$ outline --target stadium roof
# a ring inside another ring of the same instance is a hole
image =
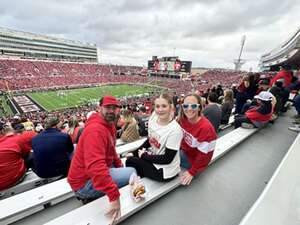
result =
[[[297,31],[286,41],[278,47],[267,53],[261,56],[260,65],[262,68],[273,68],[277,67],[281,65],[289,65],[294,68],[299,68],[300,66],[300,26]]]
[[[72,44],[77,46],[80,45],[86,47],[91,47],[95,48],[96,46],[96,44],[89,43],[85,42],[71,40],[60,38],[53,37],[44,35],[30,33],[30,32],[19,31],[13,30],[8,28],[0,27],[0,33],[2,33],[6,34],[10,36],[24,36],[28,38],[35,39],[37,39],[55,42],[59,42],[67,44],[72,45]]]

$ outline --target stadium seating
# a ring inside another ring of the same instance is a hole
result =
[[[0,200],[6,198],[23,192],[40,186],[46,184],[50,183],[59,179],[61,177],[47,178],[41,178],[37,176],[34,172],[30,171],[28,172],[27,172],[23,181],[17,185],[5,190],[0,191]]]
[[[0,212],[6,212],[0,215],[0,222],[5,223],[12,222],[55,204],[73,195],[71,190],[65,179],[63,179],[23,193],[0,201]],[[144,207],[148,204],[177,187],[179,184],[179,180],[175,179],[170,183],[160,183],[143,178],[149,194],[145,203],[133,203],[132,199],[129,198],[128,193],[128,186],[121,189],[122,196],[126,196],[122,201],[123,210],[122,220],[136,211]],[[217,139],[217,142],[213,158],[211,163],[217,160],[237,145],[246,139],[257,131],[257,129],[250,129],[238,128],[223,136]],[[97,213],[99,216],[104,215],[101,207],[97,208],[90,213]],[[84,210],[86,206],[78,208],[80,214],[80,210]],[[134,151],[133,145],[126,144]],[[152,187],[161,191],[152,191],[151,187]],[[102,201],[107,198],[102,198],[94,202]],[[104,202],[104,206],[106,206],[108,202]],[[127,209],[128,213],[123,214]],[[136,147],[140,146],[136,143]],[[30,198],[27,196],[35,196]],[[66,214],[67,218],[70,214]],[[88,218],[86,215],[84,218]],[[56,223],[60,223],[57,220]],[[97,219],[99,221],[98,216]]]
[[[30,171],[26,173],[24,180],[20,183],[8,189],[1,191],[0,192],[0,200],[32,189],[40,186],[46,184],[50,183],[59,179],[61,177],[48,178],[46,179],[38,177],[35,173],[30,170]],[[124,143],[121,139],[117,139],[116,145],[117,147],[117,153],[120,155],[130,151],[140,145],[144,142],[146,138],[143,138],[135,142],[129,143]]]
[[[121,210],[122,214],[120,218],[117,222],[119,223],[136,212],[140,210],[148,205],[176,188],[180,185],[180,181],[178,177],[169,182],[163,183],[154,181],[147,178],[143,178],[143,183],[144,181],[146,187],[147,193],[145,200],[137,203],[134,201],[130,195],[129,186],[126,186],[120,189],[121,195],[120,202],[121,200]],[[76,209],[58,218],[53,220],[46,224],[50,225],[59,224],[72,225],[74,222],[74,218],[78,218],[76,222],[80,224],[99,224],[108,225],[112,223],[111,219],[105,216],[105,210],[108,206],[107,199],[105,198],[100,198],[100,199]],[[216,160],[220,158],[237,145],[255,133],[259,129],[249,129],[239,128],[223,136],[218,139],[214,155],[211,163],[215,162]]]
[[[40,61],[22,60],[0,59],[0,78],[4,79],[8,83],[1,81],[0,84],[0,88],[6,91],[7,87],[11,90],[35,90],[62,87],[60,88],[113,83],[144,83],[158,85],[172,89],[176,89],[178,93],[186,93],[193,89],[191,81],[182,81],[178,82],[178,80],[169,78],[137,76],[143,68],[139,67],[129,66],[107,65],[80,63]],[[241,76],[240,72],[220,70],[209,70],[201,76],[201,80],[206,82],[196,85],[196,90],[204,90],[219,82],[225,87],[230,87],[232,83],[236,83],[240,80]]]
[[[25,217],[50,206],[58,203],[64,200],[73,196],[74,195],[70,187],[65,178],[51,183],[50,182],[54,180],[54,178],[50,179],[43,179],[38,177],[32,172],[30,172],[27,179],[23,185],[23,182],[9,190],[5,191],[6,195],[2,197],[4,200],[0,201],[0,211],[3,210],[6,212],[0,216],[0,223],[3,219],[7,223],[15,221],[21,218]],[[134,142],[128,143],[121,143],[120,140],[116,149],[119,155],[132,151],[139,147],[147,138],[142,138]],[[37,184],[41,185],[45,183],[47,180],[50,184],[35,188]],[[3,197],[9,197],[9,194],[13,195],[16,194],[16,195],[6,199]]]

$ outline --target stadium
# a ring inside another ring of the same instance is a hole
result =
[[[39,135],[46,128],[49,115],[59,118],[59,131],[67,133],[71,120],[75,117],[83,127],[88,122],[90,113],[98,112],[100,98],[108,95],[115,96],[120,104],[121,111],[129,111],[137,117],[143,107],[149,117],[156,107],[153,103],[162,93],[169,93],[178,109],[184,106],[185,96],[194,93],[202,99],[203,108],[213,104],[222,106],[225,92],[230,89],[234,96],[235,100],[225,124],[218,124],[216,131],[218,136],[213,155],[205,172],[198,174],[188,188],[181,186],[178,176],[170,181],[161,183],[143,177],[147,195],[141,202],[134,202],[129,194],[130,185],[120,188],[122,212],[119,219],[111,223],[130,224],[237,224],[245,225],[260,224],[298,224],[299,220],[297,193],[299,181],[295,166],[299,157],[300,135],[294,130],[299,131],[299,117],[294,122],[291,130],[287,130],[287,124],[292,124],[291,116],[295,114],[294,101],[299,94],[300,38],[300,29],[283,44],[279,47],[261,56],[260,61],[261,72],[253,73],[240,70],[196,68],[192,66],[193,61],[182,59],[178,56],[153,56],[147,62],[147,69],[140,66],[104,64],[97,62],[97,46],[93,44],[8,29],[0,27],[0,83],[1,97],[0,112],[2,128],[11,127],[17,135],[31,131]],[[29,169],[19,183],[0,190],[0,224],[110,224],[111,219],[106,217],[104,212],[107,205],[107,198],[103,197],[84,205],[77,199],[67,183],[66,176],[42,178]],[[259,91],[270,92],[278,99],[273,105],[272,116],[260,127],[254,123],[251,129],[236,126],[236,117],[242,110],[243,104],[259,95]],[[121,158],[126,153],[136,150],[147,137],[139,135],[138,139],[128,142],[117,139],[116,152]],[[284,77],[276,78],[281,70],[291,72],[292,77],[287,85]],[[249,88],[244,82],[252,82],[256,89],[251,98],[244,95]],[[217,96],[216,103],[210,99],[211,93]],[[279,88],[272,92],[272,84]],[[175,107],[173,116],[179,114]],[[181,212],[184,216],[178,217],[177,212]],[[237,112],[240,104],[242,108]],[[264,85],[267,80],[267,89]],[[164,220],[159,220],[158,215]],[[279,84],[283,80],[283,86]]]

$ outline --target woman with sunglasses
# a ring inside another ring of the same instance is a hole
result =
[[[198,95],[194,94],[190,94],[185,97],[182,105],[178,120],[180,125],[182,128],[184,133],[183,139],[181,145],[180,158],[181,156],[181,165],[186,171],[182,173],[181,177],[181,181],[182,185],[189,185],[196,174],[203,171],[208,165],[213,155],[214,148],[216,143],[217,135],[214,128],[207,118],[202,115],[202,104],[201,99]]]
[[[135,168],[138,174],[142,177],[147,177],[159,181],[166,181],[175,177],[180,171],[180,157],[179,153],[182,137],[183,136],[181,128],[174,118],[174,107],[172,103],[172,99],[167,94],[163,94],[154,101],[154,112],[150,118],[148,124],[148,138],[140,148],[132,154],[127,154],[126,166]]]

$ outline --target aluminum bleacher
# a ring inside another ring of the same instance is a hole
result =
[[[121,222],[131,215],[145,207],[149,204],[163,196],[173,190],[181,184],[178,177],[169,182],[162,182],[162,183],[151,180],[147,178],[143,178],[147,191],[146,197],[144,201],[137,203],[131,198],[128,185],[120,189],[121,195],[121,210],[122,214],[117,223]],[[79,219],[76,219],[76,224],[103,224],[107,225],[112,223],[111,219],[105,216],[105,210],[108,206],[107,198],[100,198],[100,199],[76,209],[48,223],[49,225],[54,224],[74,224],[74,217]],[[255,133],[259,129],[249,129],[239,128],[219,138],[217,141],[215,152],[211,164],[220,158],[237,145],[242,142]]]

